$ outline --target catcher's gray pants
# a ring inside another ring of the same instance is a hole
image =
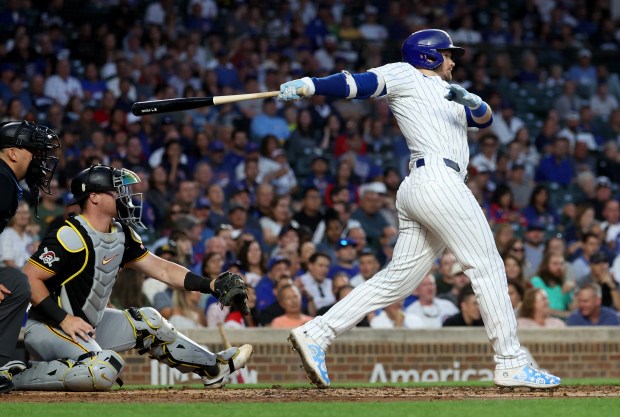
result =
[[[5,294],[4,300],[0,302],[0,366],[1,366],[14,359],[16,346],[19,334],[31,296],[31,289],[26,275],[18,269],[10,267],[0,267],[0,284],[4,285],[12,294]]]
[[[139,348],[141,353],[149,352],[151,356],[184,373],[193,372],[203,377],[220,373],[216,354],[197,344],[180,333],[153,308],[132,308],[125,310],[106,309],[101,321],[96,328],[95,340],[84,341],[80,339],[78,344],[61,330],[30,318],[26,324],[25,337],[26,348],[34,361],[50,362],[49,366],[37,363],[17,376],[14,380],[17,389],[59,389],[58,378],[51,380],[47,377],[48,371],[58,369],[57,359],[66,359],[84,363],[85,357],[90,353],[104,352],[106,357],[113,357],[105,352],[122,352],[135,347]],[[81,390],[88,390],[89,386],[84,383]],[[121,365],[115,366],[120,374],[122,369]],[[72,389],[65,384],[64,388]]]

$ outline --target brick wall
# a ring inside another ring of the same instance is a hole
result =
[[[487,380],[492,377],[493,361],[493,351],[483,329],[443,329],[439,331],[423,331],[354,329],[339,338],[327,351],[327,361],[330,378],[338,382],[369,382],[459,380]],[[620,378],[620,328],[602,327],[598,328],[575,328],[552,330],[529,330],[520,332],[520,340],[541,367],[564,378]],[[254,345],[254,354],[242,376],[246,382],[272,383],[303,382],[305,375],[299,367],[299,358],[286,341],[288,332],[269,329],[250,329],[246,330],[228,330],[227,335],[233,345],[248,343]],[[151,361],[133,351],[124,353],[127,365],[122,377],[127,384],[135,384],[200,382],[177,374],[165,366]],[[216,330],[193,330],[186,333],[192,339],[215,350],[223,349],[221,338]]]

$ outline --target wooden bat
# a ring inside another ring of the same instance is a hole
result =
[[[137,116],[141,116],[151,114],[157,114],[188,110],[215,105],[225,104],[248,100],[269,98],[278,96],[279,91],[269,91],[267,92],[209,97],[198,97],[180,98],[160,100],[154,100],[134,103],[131,109],[132,113]],[[302,87],[297,90],[300,96],[306,96],[308,87]]]
[[[226,349],[228,349],[232,347],[232,346],[226,334],[222,323],[218,323],[217,326],[222,340]]]

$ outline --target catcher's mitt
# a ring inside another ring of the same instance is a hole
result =
[[[219,303],[223,306],[229,306],[233,305],[244,315],[251,314],[247,302],[247,298],[248,298],[246,285],[240,275],[233,273],[229,271],[225,271],[218,275],[215,281],[215,289],[214,294],[218,299]]]

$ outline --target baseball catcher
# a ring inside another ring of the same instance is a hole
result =
[[[251,345],[234,347],[215,354],[181,334],[155,309],[148,307],[134,307],[123,310],[106,308],[119,268],[134,268],[173,287],[213,294],[224,305],[235,305],[242,311],[248,311],[246,288],[240,276],[226,271],[212,281],[191,272],[184,267],[154,255],[145,248],[134,228],[141,227],[142,196],[131,192],[131,185],[141,181],[133,171],[95,164],[79,173],[72,181],[71,188],[74,198],[69,204],[79,204],[83,213],[70,217],[62,227],[49,233],[24,268],[32,289],[32,304],[25,330],[25,345],[35,362],[13,379],[17,390],[62,390],[83,391],[108,390],[120,376],[124,366],[123,358],[117,353],[134,348],[184,373],[198,373],[206,388],[216,388],[224,385],[229,374],[245,366],[252,353]]]

